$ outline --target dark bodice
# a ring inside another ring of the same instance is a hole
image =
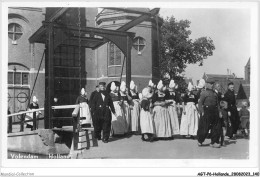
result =
[[[189,93],[185,94],[183,100],[185,103],[190,102],[194,102],[196,105],[198,103],[198,99],[196,95],[192,93],[187,94]]]
[[[111,92],[110,95],[113,102],[116,101],[120,101],[120,100],[119,96]]]
[[[139,95],[138,92],[133,94],[130,90],[129,95],[132,99],[139,99]]]
[[[173,92],[167,91],[166,94],[166,98],[164,99],[169,100],[173,100],[177,103],[181,102],[180,101],[180,97],[178,93],[177,92]]]
[[[166,95],[164,92],[163,94],[161,93],[160,95],[159,91],[157,94],[156,92],[153,96],[152,101],[153,103],[158,102],[165,101],[166,99]]]
[[[29,109],[39,109],[39,104],[38,106],[37,102],[35,106],[32,102],[29,107]]]
[[[141,108],[145,110],[145,111],[149,111],[150,105],[150,101],[148,100],[143,99],[141,102]]]
[[[88,104],[88,100],[87,97],[83,97],[81,94],[80,97],[79,95],[76,101],[76,105],[77,104],[85,102]]]

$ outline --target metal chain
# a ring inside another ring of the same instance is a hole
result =
[[[81,60],[81,19],[80,6],[78,9],[78,22],[79,32],[78,30],[79,34],[79,38],[78,36],[79,40],[78,38],[79,44],[79,59],[80,71],[79,75],[80,73],[80,82],[79,85],[81,90],[82,74],[81,76],[82,71]]]

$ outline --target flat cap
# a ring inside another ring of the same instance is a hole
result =
[[[99,85],[101,85],[105,86],[107,84],[104,82],[99,82]]]

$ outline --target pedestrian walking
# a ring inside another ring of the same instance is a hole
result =
[[[220,103],[220,112],[221,116],[220,119],[221,117],[220,121],[221,119],[222,130],[221,134],[220,143],[221,146],[225,146],[225,138],[227,131],[227,130],[229,126],[230,128],[231,124],[228,114],[227,110],[228,106],[226,101],[221,100]]]
[[[200,110],[202,116],[199,121],[199,125],[197,133],[198,143],[199,146],[202,146],[208,134],[209,130],[211,131],[211,141],[210,145],[213,147],[218,148],[220,147],[219,139],[220,139],[222,129],[221,128],[221,124],[219,116],[218,103],[218,98],[216,94],[213,89],[213,87],[214,81],[213,81],[209,79],[208,78],[206,86],[206,90],[201,93],[199,101],[199,112]]]
[[[236,100],[234,90],[234,83],[232,82],[231,81],[228,85],[228,89],[224,96],[225,101],[227,101],[228,105],[228,114],[230,117],[231,122],[231,126],[229,130],[228,131],[228,136],[231,138],[236,139],[237,130],[238,130],[240,123],[238,112],[236,104]]]
[[[94,125],[94,135],[96,139],[101,140],[101,130],[103,135],[102,137],[102,141],[105,143],[108,143],[109,138],[111,130],[111,122],[112,118],[111,111],[117,117],[113,103],[113,102],[109,94],[106,92],[105,87],[106,84],[104,82],[100,82],[99,85],[99,90],[101,90],[97,93],[95,95],[93,99],[92,106],[94,117],[96,123]]]

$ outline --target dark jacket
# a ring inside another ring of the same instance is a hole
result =
[[[103,118],[111,118],[111,114],[110,110],[114,113],[115,113],[115,109],[113,103],[113,102],[110,95],[106,93],[104,93],[105,98],[103,99],[101,93],[102,92],[97,92],[94,97],[92,101],[91,102],[91,110],[94,114],[94,117]]]
[[[229,90],[225,93],[224,98],[224,100],[227,101],[228,105],[228,110],[230,111],[232,109],[237,109],[236,106],[236,100],[234,91]]]
[[[91,103],[93,100],[96,94],[98,93],[100,93],[96,90],[92,92],[89,99],[89,103],[91,106]]]

